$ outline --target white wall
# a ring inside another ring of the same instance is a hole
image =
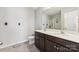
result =
[[[35,13],[35,29],[38,30],[36,29],[41,29],[42,28],[41,24],[42,26],[42,11],[40,10],[36,10]]]
[[[0,11],[0,41],[4,42],[3,43],[2,47],[3,46],[13,44],[14,44],[18,42],[22,42],[21,41],[27,40],[27,36],[32,35],[34,32],[34,11],[30,8],[16,7],[11,8],[13,7],[3,8],[5,7],[2,8],[1,6]],[[8,22],[8,25],[6,26],[3,24],[6,22]],[[18,22],[22,23],[20,24],[22,25],[18,26]]]

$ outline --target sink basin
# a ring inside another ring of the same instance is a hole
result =
[[[48,30],[44,31],[40,31],[47,34],[54,35],[59,37],[63,37],[68,38],[76,37],[76,36],[72,34],[68,34],[70,33],[64,31],[64,33],[61,32],[61,30]],[[79,37],[78,36],[78,38],[79,38]]]
[[[53,31],[46,31],[44,32],[55,34],[61,34],[61,32],[59,31],[55,31],[51,30]]]
[[[66,37],[71,37],[72,35],[73,34],[63,33],[63,34],[60,32],[56,32],[46,31],[48,34],[55,35]]]

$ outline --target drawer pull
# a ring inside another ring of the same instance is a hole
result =
[[[58,50],[59,50],[59,48],[55,48]]]
[[[56,48],[58,50],[60,49],[56,46],[53,47]]]
[[[54,46],[54,48],[57,48],[57,46]]]

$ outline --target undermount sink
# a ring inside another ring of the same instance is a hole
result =
[[[50,31],[48,30],[44,31],[50,33],[61,34],[61,32],[59,31],[52,30]]]
[[[52,35],[52,34],[65,37],[71,37],[73,35],[71,34],[65,33],[61,33],[61,31],[44,31],[47,33]]]

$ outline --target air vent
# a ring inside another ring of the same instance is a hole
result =
[[[19,26],[22,24],[18,23]]]
[[[7,27],[8,23],[7,22],[4,23]]]

